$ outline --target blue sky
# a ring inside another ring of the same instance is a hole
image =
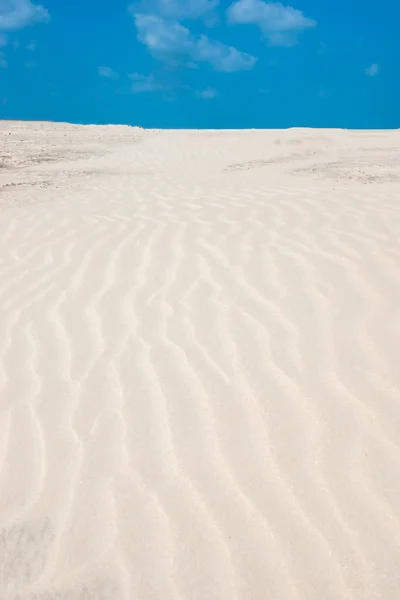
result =
[[[297,126],[363,128],[400,128],[400,3],[396,0],[334,0],[294,0],[288,4],[258,0],[86,0],[0,0],[0,118],[66,121],[80,123],[127,123],[146,127],[207,128],[275,128]]]

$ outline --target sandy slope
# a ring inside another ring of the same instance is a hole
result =
[[[0,123],[0,599],[5,600],[396,600],[400,597],[400,221],[400,132],[288,131],[152,132],[126,127],[83,127],[38,123]]]

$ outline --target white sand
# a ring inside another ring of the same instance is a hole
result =
[[[121,127],[84,127],[59,124],[2,122],[0,134],[0,600],[399,600],[400,592],[400,132],[353,132],[324,130],[163,132]]]

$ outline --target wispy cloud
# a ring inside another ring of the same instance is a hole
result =
[[[41,5],[32,3],[31,0],[0,0],[0,32],[8,32],[15,31],[34,24],[42,22],[47,22],[51,19],[48,10]]]
[[[206,88],[206,89],[199,91],[196,93],[196,97],[200,98],[201,99],[213,99],[217,97],[219,95],[217,90],[212,88]]]
[[[161,60],[172,65],[192,66],[198,63],[209,63],[215,70],[229,72],[253,69],[256,62],[256,58],[233,47],[224,44],[218,41],[211,40],[205,35],[194,35],[185,27],[175,20],[167,20],[157,16],[138,13],[134,15],[139,41],[145,45],[154,58]]]
[[[0,50],[0,68],[3,69],[7,68],[8,66],[8,65],[4,52],[1,52]]]
[[[119,78],[119,76],[114,70],[109,67],[105,66],[102,66],[98,68],[98,72],[99,76],[104,77],[102,78],[114,79],[114,80]]]
[[[286,6],[278,2],[269,2],[262,0],[237,0],[228,9],[226,14],[229,23],[234,24],[241,24],[254,25],[258,26],[270,45],[288,46],[296,44],[298,34],[305,30],[316,26],[316,21],[305,16],[301,11],[290,6]]]
[[[365,73],[369,76],[371,77],[375,77],[378,73],[379,72],[379,68],[378,64],[373,64],[371,65],[365,69]]]
[[[134,94],[141,93],[161,91],[168,89],[166,86],[156,81],[153,75],[148,75],[148,76],[137,73],[129,75],[129,77],[133,81],[131,89]]]
[[[219,5],[219,0],[140,0],[130,5],[129,10],[134,14],[148,14],[157,15],[166,19],[177,20],[184,20],[197,19],[211,13]]]

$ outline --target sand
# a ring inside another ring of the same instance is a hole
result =
[[[130,127],[1,122],[0,137],[0,599],[9,600],[399,600],[400,589],[400,132],[290,129],[285,131],[149,131]]]

